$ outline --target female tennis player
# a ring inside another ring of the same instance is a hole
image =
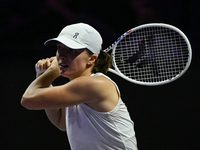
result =
[[[137,144],[135,134],[133,121],[131,119],[126,107],[121,98],[120,92],[117,86],[110,78],[105,75],[108,69],[111,65],[111,57],[105,52],[101,51],[102,39],[99,33],[92,26],[82,23],[78,23],[72,25],[66,26],[57,37],[46,41],[45,45],[57,44],[57,48],[56,57],[39,60],[36,65],[36,68],[46,72],[42,73],[38,72],[37,77],[28,87],[22,97],[21,103],[25,108],[33,110],[39,110],[44,109],[50,121],[59,129],[67,132],[68,139],[72,150],[137,150]],[[70,79],[70,82],[63,85],[53,87],[49,85],[60,75]]]

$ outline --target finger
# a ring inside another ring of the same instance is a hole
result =
[[[55,59],[55,57],[51,57],[51,58],[42,59],[38,61],[36,65],[37,67],[38,68],[42,71],[47,69],[51,66],[51,62]]]
[[[37,67],[41,69],[43,63],[42,60],[39,60],[37,64]]]
[[[36,64],[37,68],[39,68],[41,61],[40,59]]]
[[[54,59],[51,64],[58,65],[57,59]]]
[[[51,64],[53,60],[57,58],[55,57],[51,57],[50,60]]]
[[[47,60],[47,67],[48,69],[51,65],[51,64],[50,60]]]
[[[42,72],[43,70],[43,63],[42,65],[41,63],[39,67]]]
[[[43,64],[43,68],[45,71],[48,67],[48,62],[49,58],[46,58],[43,63],[45,64]]]
[[[39,67],[41,71],[43,71],[45,67],[45,64],[46,60],[44,59],[42,59],[39,64]]]

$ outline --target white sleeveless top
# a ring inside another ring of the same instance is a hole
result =
[[[72,150],[137,150],[137,146],[135,134],[134,129],[134,124],[130,117],[130,116],[125,105],[122,101],[120,96],[117,106],[113,110],[109,112],[99,112],[94,110],[85,104],[81,104],[69,107],[66,108],[66,130],[69,142]],[[103,76],[107,78],[112,81],[115,85],[120,95],[120,92],[116,84],[108,77],[101,73],[97,73],[90,76]]]

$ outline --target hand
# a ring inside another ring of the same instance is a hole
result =
[[[41,73],[38,73],[38,71],[36,71],[37,72],[37,78],[39,75],[43,74],[50,66],[51,68],[55,68],[57,72],[59,69],[58,69],[58,64],[57,63],[56,57],[46,58],[46,59],[42,59],[40,60],[36,63],[36,70],[39,69],[39,72],[41,72]]]
[[[52,58],[48,58],[40,60],[36,63],[36,67],[40,69],[40,71],[46,70],[50,67],[52,62],[55,58],[56,57],[50,57]]]
[[[57,67],[58,69],[58,63],[56,57],[52,57],[50,58],[51,62],[51,66],[53,67]]]

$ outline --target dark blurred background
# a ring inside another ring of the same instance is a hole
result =
[[[108,74],[118,85],[121,91],[123,100],[127,105],[132,118],[135,124],[136,138],[137,136],[139,150],[200,150],[199,139],[199,85],[200,81],[199,60],[200,17],[199,4],[198,0],[116,0],[114,1],[100,0],[19,0],[0,0],[0,30],[1,70],[1,93],[2,97],[0,103],[1,120],[0,137],[0,149],[43,150],[51,150],[70,149],[67,138],[66,133],[60,131],[51,124],[43,111],[33,111],[27,110],[20,105],[21,97],[27,87],[35,77],[35,73],[34,66],[37,60],[55,55],[55,47],[46,47],[42,44],[49,38],[56,37],[63,27],[70,24],[78,22],[84,22],[89,24],[96,28],[101,34],[104,40],[103,49],[107,48],[112,43],[122,34],[126,31],[136,26],[147,23],[154,22],[160,22],[170,24],[175,26],[182,30],[187,36],[191,42],[193,53],[193,58],[191,66],[184,76],[172,83],[155,87],[147,87],[130,83],[111,73]],[[55,86],[69,81],[60,77],[54,82]]]

